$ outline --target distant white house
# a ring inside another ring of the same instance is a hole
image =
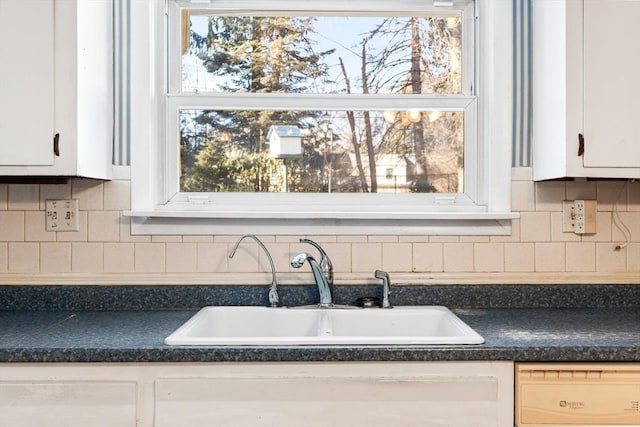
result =
[[[410,191],[410,177],[415,166],[414,161],[414,156],[411,155],[407,156],[396,154],[383,154],[376,157],[377,180],[378,192],[406,192]],[[352,175],[357,176],[358,172],[354,153],[348,153],[350,158],[353,170]],[[370,185],[370,171],[368,167],[364,169],[367,181]]]
[[[267,141],[269,145],[269,156],[272,158],[286,159],[287,158],[300,158],[302,155],[302,132],[297,126],[285,125],[275,125],[270,127],[267,137]]]

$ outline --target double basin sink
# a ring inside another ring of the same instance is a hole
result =
[[[277,308],[246,306],[210,306],[202,309],[164,340],[166,345],[192,345],[196,346],[237,345],[360,345],[364,344],[393,345],[441,345],[480,344],[484,342],[483,338],[447,308],[439,306],[402,306],[391,309],[287,308]]]

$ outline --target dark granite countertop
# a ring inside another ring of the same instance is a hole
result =
[[[345,346],[221,346],[217,347],[165,346],[162,341],[201,307],[213,302],[191,297],[187,303],[174,300],[171,306],[166,302],[168,287],[162,287],[157,298],[152,289],[120,288],[60,287],[55,298],[51,287],[43,287],[40,299],[34,297],[38,290],[31,287],[0,287],[0,362],[210,362],[267,361],[438,361],[469,360],[566,361],[640,361],[640,300],[636,297],[638,286],[574,286],[564,289],[550,286],[545,294],[543,287],[508,286],[496,286],[493,293],[488,287],[460,287],[455,295],[449,295],[453,288],[423,290],[420,294],[432,292],[430,305],[448,305],[463,320],[485,338],[485,344],[462,346],[395,346],[373,345]],[[239,305],[254,305],[244,297],[231,301]],[[505,293],[528,297],[517,299],[504,297]],[[397,306],[407,302],[398,294]],[[112,295],[107,304],[101,293]],[[414,298],[413,304],[425,304],[423,300]],[[216,303],[230,304],[225,300],[217,298]],[[358,287],[353,292],[361,295],[363,289]],[[417,288],[403,291],[407,293],[417,292]],[[113,298],[118,292],[126,294]],[[25,300],[33,292],[32,299]]]

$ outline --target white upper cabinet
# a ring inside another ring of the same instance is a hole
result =
[[[54,0],[0,0],[0,79],[2,90],[0,101],[0,165],[53,165],[54,103],[54,37]]]
[[[0,0],[0,79],[2,90],[0,101],[0,176],[76,176],[105,179],[111,178],[113,121],[113,57],[112,0],[88,0],[66,1],[42,0]]]
[[[640,66],[640,58],[636,53],[640,38],[640,2],[621,0],[533,0],[533,55],[532,59],[533,119],[533,154],[534,180],[541,180],[568,177],[618,178],[640,178],[640,80],[636,77]]]

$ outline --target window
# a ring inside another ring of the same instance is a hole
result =
[[[508,232],[509,190],[508,88],[496,84],[500,75],[509,76],[510,49],[498,40],[510,38],[510,2],[502,0],[475,3],[471,0],[439,1],[407,0],[395,5],[382,0],[345,2],[339,1],[167,0],[166,9],[160,0],[145,5],[133,4],[132,19],[152,17],[132,34],[132,77],[147,83],[132,95],[134,116],[132,176],[132,222],[154,232],[187,232],[193,230],[234,233],[248,225],[269,230],[329,230],[336,234],[367,232],[367,227],[392,233],[412,232],[480,234]],[[149,56],[134,60],[145,44],[153,46]]]

